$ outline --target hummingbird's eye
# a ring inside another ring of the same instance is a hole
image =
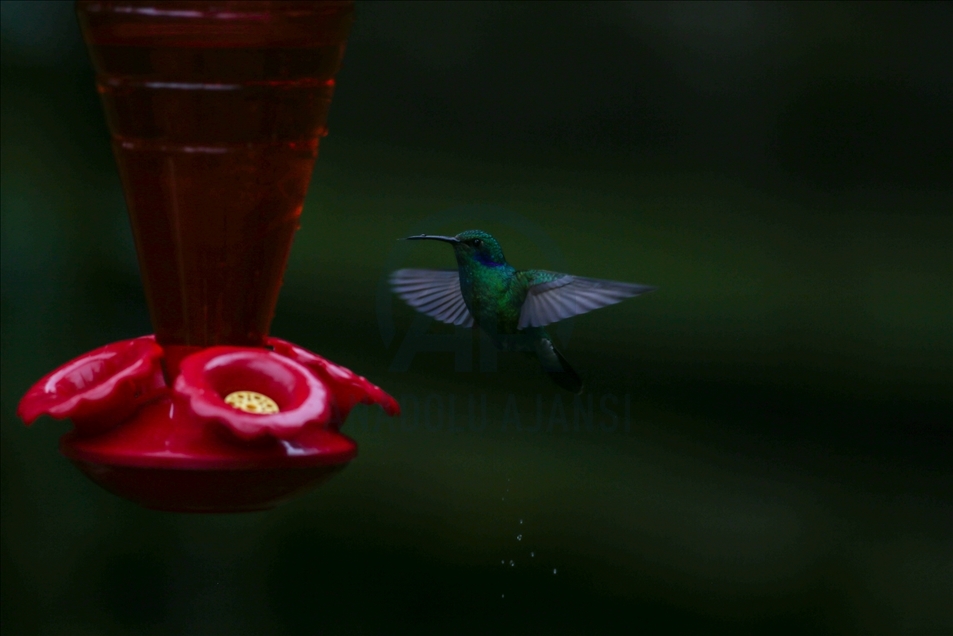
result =
[[[480,239],[474,239],[472,244],[473,244],[474,247],[478,247],[478,248],[482,246],[482,240]]]

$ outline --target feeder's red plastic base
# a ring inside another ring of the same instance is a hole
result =
[[[241,512],[267,509],[330,478],[357,455],[357,444],[338,430],[357,403],[378,404],[391,416],[400,413],[395,399],[362,377],[311,352],[281,340],[269,337],[266,348],[217,346],[201,349],[182,358],[172,387],[165,382],[161,367],[164,353],[151,336],[109,344],[65,364],[36,383],[21,401],[18,413],[29,424],[41,415],[72,419],[76,427],[60,439],[60,450],[91,480],[115,494],[152,509],[181,512]],[[236,391],[259,392],[275,402],[274,412],[247,412],[234,408],[224,398]]]
[[[217,513],[262,511],[272,508],[282,502],[319,485],[344,468],[346,464],[295,468],[212,470],[161,468],[145,468],[97,463],[73,460],[74,465],[95,483],[112,493],[151,509],[170,512]]]
[[[307,445],[263,438],[253,445],[237,444],[224,431],[197,435],[190,421],[175,418],[172,401],[165,398],[142,409],[131,419],[105,433],[90,437],[71,431],[61,438],[60,449],[87,477],[110,492],[151,509],[179,512],[244,512],[268,509],[320,484],[344,468],[357,454],[356,442],[335,430],[323,429],[311,432]]]
[[[198,436],[191,429],[192,422],[175,419],[171,401],[167,398],[143,408],[132,418],[103,434],[88,437],[73,430],[60,439],[60,450],[92,481],[112,493],[151,509],[176,512],[244,512],[265,510],[319,485],[344,468],[357,454],[357,443],[335,430],[325,429],[311,432],[307,445],[264,438],[253,446],[235,444],[224,432]]]

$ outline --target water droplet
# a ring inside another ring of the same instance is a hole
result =
[[[535,557],[535,552],[531,552],[530,555],[531,557]]]
[[[553,570],[553,574],[555,575],[557,574],[557,570],[555,567]]]
[[[514,560],[510,560],[511,561],[509,563],[512,568],[513,566],[514,568],[515,564]]]
[[[501,560],[501,564],[504,564],[505,566],[505,560]]]
[[[521,541],[522,539],[522,535],[520,534],[518,535],[516,536],[518,537],[516,537],[518,541]]]
[[[519,525],[520,523],[521,525],[524,523],[523,519],[520,519],[519,521]]]
[[[505,594],[501,594],[501,598],[505,598]]]

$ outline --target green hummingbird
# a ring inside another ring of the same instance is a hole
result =
[[[542,270],[518,270],[508,264],[498,241],[491,234],[477,230],[468,230],[455,236],[417,235],[402,240],[432,240],[450,243],[454,249],[458,270],[401,269],[394,271],[390,278],[393,291],[416,310],[446,323],[466,327],[477,325],[489,336],[498,349],[520,351],[536,355],[543,369],[557,385],[578,394],[582,392],[582,380],[555,346],[543,326],[655,290],[652,286],[582,277]]]

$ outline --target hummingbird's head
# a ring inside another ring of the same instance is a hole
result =
[[[498,241],[489,233],[479,230],[467,230],[455,236],[458,242],[453,245],[458,258],[471,259],[487,266],[497,266],[507,264],[502,249]]]
[[[449,243],[453,246],[459,263],[474,262],[487,266],[498,266],[506,264],[502,249],[497,240],[491,234],[478,230],[467,230],[453,237],[449,236],[429,235],[424,234],[408,237],[404,240],[436,240]]]

